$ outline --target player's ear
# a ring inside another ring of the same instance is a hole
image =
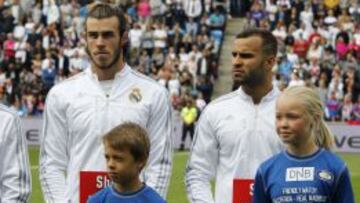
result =
[[[141,171],[146,165],[146,160],[145,160],[142,159],[138,161],[137,167],[139,171],[140,173]]]
[[[121,37],[120,44],[121,42],[120,47],[122,47],[126,46],[129,40],[128,33],[128,31],[125,31]]]
[[[276,56],[268,56],[265,62],[265,65],[266,69],[270,70],[271,71],[276,62]]]

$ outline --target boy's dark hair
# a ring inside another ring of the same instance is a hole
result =
[[[103,142],[108,144],[112,149],[122,151],[127,148],[131,154],[136,162],[141,161],[146,162],[148,158],[150,150],[150,142],[146,130],[137,124],[130,122],[126,122],[114,128],[104,135]]]
[[[247,38],[251,37],[256,36],[260,37],[262,40],[262,52],[267,56],[276,56],[277,54],[278,45],[277,44],[277,40],[275,36],[269,31],[264,29],[254,28],[248,28],[244,30],[236,36],[236,39],[240,39]]]

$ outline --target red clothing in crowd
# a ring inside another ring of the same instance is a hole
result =
[[[337,42],[336,44],[336,48],[337,58],[341,60],[345,60],[346,56],[347,53],[349,49],[347,44],[344,42]]]
[[[10,58],[15,57],[15,52],[16,54],[15,47],[16,42],[13,40],[9,40],[11,39],[7,40],[4,43],[4,57],[9,59]]]
[[[320,40],[321,39],[321,35],[319,33],[315,32],[314,32],[309,36],[308,41],[309,45],[310,44],[317,38],[317,40]]]
[[[299,57],[304,58],[306,57],[307,51],[309,46],[308,42],[302,39],[298,39],[300,40],[295,40],[293,47],[294,54],[295,52]]]

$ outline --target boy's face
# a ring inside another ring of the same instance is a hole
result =
[[[134,158],[128,149],[125,149],[121,151],[117,150],[114,150],[109,144],[105,142],[105,157],[109,175],[110,177],[114,182],[123,186],[128,185],[138,180],[141,169],[144,164],[143,163],[139,161],[135,161]]]

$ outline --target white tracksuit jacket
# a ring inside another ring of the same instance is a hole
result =
[[[171,138],[172,134],[171,111],[171,106],[166,89],[154,81],[133,70],[126,64],[122,71],[116,74],[111,92],[108,96],[102,90],[96,76],[92,72],[90,67],[83,72],[53,87],[47,96],[44,120],[44,127],[41,139],[40,164],[40,180],[46,202],[79,202],[79,171],[106,171],[106,165],[101,137],[112,128],[124,122],[129,121],[137,123],[146,128],[149,134],[151,146],[148,164],[142,176],[143,181],[158,192],[162,197],[166,197],[172,165],[172,147]]]
[[[258,167],[262,162],[282,149],[282,144],[276,133],[275,126],[275,107],[276,99],[279,94],[279,89],[274,89],[265,96],[258,105],[254,104],[252,99],[240,87],[238,90],[223,96],[209,104],[202,114],[197,127],[191,153],[186,170],[186,176],[185,180],[189,199],[191,203],[233,203],[232,199],[233,195],[233,179],[254,179]],[[210,181],[215,177],[215,199],[212,195]]]
[[[0,104],[0,203],[23,203],[29,201],[31,190],[31,175],[29,165],[28,153],[26,139],[23,135],[19,117],[12,111]]]

